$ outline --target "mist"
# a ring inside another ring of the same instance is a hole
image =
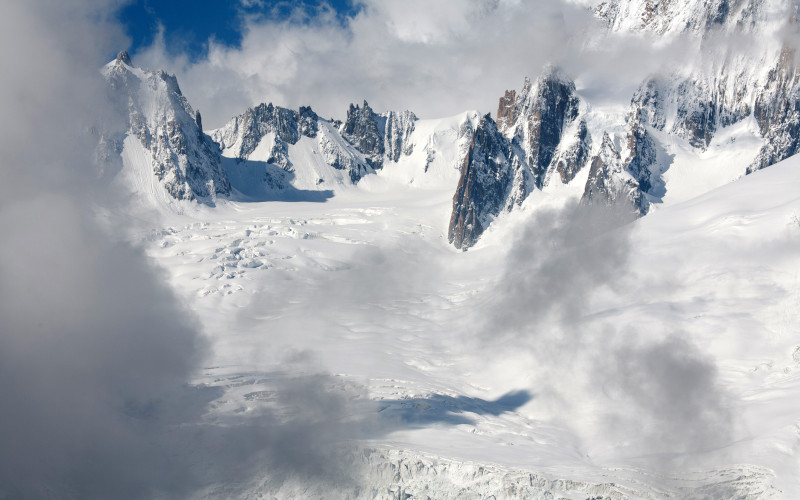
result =
[[[687,454],[704,452],[729,443],[734,427],[732,397],[721,386],[716,365],[693,344],[686,333],[661,324],[657,316],[633,324],[615,316],[615,310],[635,286],[637,278],[632,272],[629,263],[636,237],[634,215],[625,207],[588,206],[575,202],[558,209],[541,209],[531,216],[509,252],[502,278],[481,297],[489,311],[477,332],[480,343],[509,345],[506,356],[521,356],[533,390],[539,395],[538,404],[553,411],[557,419],[583,440],[584,453],[610,460],[629,460],[658,469],[674,467],[688,459]]]
[[[273,384],[282,409],[296,416],[288,422],[275,409],[266,408],[222,423],[208,417],[209,403],[221,397],[226,389],[193,383],[210,354],[208,341],[197,320],[167,285],[167,271],[157,268],[143,250],[126,239],[138,222],[125,216],[127,193],[103,177],[94,161],[96,143],[103,130],[126,128],[117,106],[104,100],[106,84],[101,75],[104,47],[126,44],[119,26],[112,21],[117,2],[58,2],[46,0],[8,4],[0,22],[0,59],[5,69],[0,89],[6,114],[0,129],[0,309],[0,464],[0,498],[116,498],[187,497],[222,482],[247,484],[269,471],[273,482],[299,476],[307,483],[353,477],[358,472],[336,456],[346,445],[347,435],[337,423],[345,413],[347,394],[328,392],[325,374]]]
[[[409,109],[422,118],[441,118],[475,108],[483,113],[496,111],[498,99],[506,89],[521,89],[525,76],[535,79],[547,63],[559,65],[580,82],[584,92],[596,99],[626,103],[640,82],[648,75],[672,63],[681,63],[693,48],[679,40],[656,47],[641,43],[637,37],[607,37],[605,28],[586,6],[561,0],[526,2],[503,0],[439,1],[433,6],[425,2],[396,3],[379,0],[365,0],[359,13],[344,23],[330,10],[322,9],[314,16],[299,12],[283,22],[267,17],[247,18],[241,48],[226,47],[210,39],[207,58],[193,62],[187,56],[167,51],[163,36],[133,58],[135,64],[150,68],[163,68],[177,75],[186,96],[200,109],[209,127],[218,127],[248,107],[265,101],[291,108],[309,104],[321,116],[343,119],[349,104],[367,100],[377,112]]]

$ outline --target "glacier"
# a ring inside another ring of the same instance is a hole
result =
[[[291,109],[267,102],[251,106],[219,128],[207,131],[172,74],[135,67],[125,51],[101,70],[125,124],[98,130],[95,157],[102,173],[130,194],[127,207],[140,223],[121,230],[162,269],[172,289],[197,318],[213,354],[189,385],[210,397],[198,428],[227,429],[268,416],[288,432],[306,431],[337,452],[300,458],[342,473],[320,478],[249,463],[245,480],[207,482],[195,497],[210,498],[791,498],[800,496],[799,453],[800,283],[800,192],[798,70],[793,50],[780,39],[793,7],[777,0],[608,0],[584,3],[607,27],[606,37],[632,37],[645,43],[682,42],[697,48],[695,58],[647,77],[623,103],[595,103],[581,80],[550,64],[501,97],[494,115],[471,110],[449,117],[423,120],[410,110],[375,111],[366,101],[343,110],[344,119],[322,118],[308,106]],[[307,423],[289,387],[310,387],[322,394]],[[760,40],[752,51],[732,51],[727,39]],[[197,470],[211,469],[211,455],[197,454]]]

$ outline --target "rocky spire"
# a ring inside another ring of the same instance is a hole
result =
[[[126,50],[121,50],[118,54],[116,58],[116,63],[123,63],[129,66],[132,66],[132,63],[128,53]]]
[[[516,97],[514,108],[507,108],[505,123],[500,127],[514,142],[520,146],[525,153],[525,160],[532,172],[537,187],[542,187],[565,131],[578,117],[580,109],[580,102],[573,82],[554,66],[548,66],[533,86],[527,77],[522,90]],[[562,167],[562,170],[578,170],[582,165]],[[510,96],[508,92],[501,100],[501,107]],[[514,123],[508,121],[509,115],[513,116]]]
[[[514,177],[513,162],[509,160],[510,145],[507,139],[499,132],[495,123],[487,114],[482,118],[473,135],[469,150],[461,170],[461,174],[453,201],[453,207],[448,234],[448,239],[456,248],[465,249],[473,245],[478,239],[494,217],[498,215],[506,205]]]
[[[514,124],[516,117],[515,109],[516,103],[516,90],[506,90],[504,96],[499,99],[497,114],[496,113],[498,127],[502,132]]]
[[[231,191],[230,182],[222,165],[218,149],[200,130],[200,118],[181,92],[176,78],[161,71],[133,70],[128,53],[122,50],[117,57],[114,64],[107,66],[104,75],[112,94],[118,102],[125,103],[128,113],[127,125],[124,130],[109,131],[106,135],[121,143],[128,136],[135,137],[148,154],[153,173],[169,195],[178,200],[195,200],[213,205],[217,195],[228,195]]]
[[[369,105],[365,99],[362,107],[351,104],[347,113],[347,118],[342,130],[342,136],[364,155],[371,167],[378,169],[382,167],[383,157],[385,150],[383,131],[378,128],[378,116]]]
[[[625,170],[620,154],[608,134],[604,133],[598,153],[591,159],[589,174],[581,202],[586,205],[616,205],[622,203],[628,203],[634,212],[643,215],[647,212],[648,202],[641,189],[639,183],[629,171]]]

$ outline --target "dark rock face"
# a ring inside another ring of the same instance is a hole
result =
[[[362,107],[351,104],[347,113],[347,118],[341,130],[343,137],[359,151],[363,153],[370,166],[375,169],[380,169],[383,164],[383,156],[385,151],[384,138],[384,132],[379,126],[379,117],[369,106],[365,100]]]
[[[705,29],[708,30],[718,26],[722,26],[727,22],[730,15],[730,5],[729,0],[713,0],[708,7],[708,15],[706,19],[706,24]]]
[[[475,243],[493,218],[498,215],[506,205],[514,175],[508,140],[500,133],[495,123],[487,114],[482,119],[474,132],[468,152],[461,170],[461,174],[453,201],[453,209],[449,225],[448,240],[459,249],[466,249]]]
[[[767,167],[800,152],[800,73],[794,61],[795,56],[792,50],[784,49],[777,67],[770,71],[766,86],[756,99],[754,106],[754,114],[762,135],[767,141],[747,171],[748,174]]]
[[[498,106],[497,117],[497,121],[498,129],[505,130],[514,124],[516,120],[516,90],[506,90],[504,96],[500,98]]]
[[[654,142],[642,121],[642,117],[638,108],[634,108],[631,113],[628,120],[627,143],[628,158],[625,167],[637,181],[640,189],[644,192],[648,192],[653,186],[652,178],[653,176],[653,168],[656,164],[657,160],[657,156]]]
[[[413,146],[410,141],[410,137],[414,130],[417,117],[411,111],[397,112],[391,111],[385,114],[384,123],[384,149],[387,159],[393,162],[397,162],[402,155],[408,155],[412,154]]]
[[[365,100],[362,107],[351,104],[347,114],[347,118],[340,130],[343,137],[361,153],[372,168],[379,169],[383,167],[385,161],[397,162],[401,156],[411,154],[413,148],[409,138],[414,130],[417,117],[411,111],[396,112],[392,111],[382,114],[376,114],[369,106]]]
[[[312,138],[317,137],[319,117],[310,107],[300,106],[298,113],[298,128],[300,135]]]
[[[297,111],[262,103],[254,108],[250,108],[240,115],[231,120],[226,126],[215,134],[214,138],[224,149],[235,144],[237,139],[241,139],[239,147],[235,153],[238,160],[245,160],[250,156],[265,136],[270,133],[274,133],[274,141],[266,163],[275,164],[288,171],[293,171],[293,167],[288,154],[288,145],[297,143],[302,136],[314,138],[318,131],[318,117],[310,107],[302,107]]]
[[[580,120],[576,132],[572,138],[565,138],[565,142],[551,162],[551,167],[548,173],[551,176],[557,175],[564,184],[568,183],[573,180],[580,169],[587,164],[591,147],[591,141],[586,124],[585,120]]]
[[[666,117],[664,107],[667,98],[665,87],[668,83],[661,79],[656,77],[651,77],[646,80],[637,90],[631,100],[631,106],[639,110],[639,121],[648,125],[658,130],[664,130],[666,122]]]
[[[521,92],[507,91],[499,100],[497,124],[487,114],[473,133],[473,138],[462,168],[461,176],[453,202],[453,209],[449,229],[449,240],[458,248],[467,248],[473,245],[493,219],[504,210],[510,210],[519,205],[537,188],[542,188],[552,177],[568,184],[588,161],[591,148],[591,138],[585,121],[580,118],[580,101],[576,93],[574,83],[554,68],[548,68],[534,85],[527,78]]]
[[[717,105],[718,95],[714,89],[709,89],[699,82],[691,80],[684,80],[678,84],[676,91],[678,108],[672,132],[687,139],[693,147],[701,149],[707,148],[717,128]]]
[[[116,95],[116,101],[127,103],[128,130],[124,132],[103,134],[104,142],[115,144],[115,148],[121,152],[120,144],[124,135],[133,135],[150,154],[154,173],[169,194],[179,200],[199,200],[211,203],[217,194],[228,195],[231,191],[230,183],[221,163],[217,147],[202,131],[202,124],[199,113],[195,113],[181,92],[176,78],[161,71],[143,71],[143,78],[130,71],[130,58],[122,51],[113,65],[106,68],[105,75],[111,92]],[[158,106],[153,110],[139,102],[145,94],[157,95]]]
[[[521,94],[516,112],[518,127],[514,140],[520,144],[525,154],[525,159],[533,173],[536,186],[541,188],[551,162],[567,125],[577,118],[579,110],[579,100],[575,92],[574,82],[566,79],[552,68],[546,72],[532,89],[528,84]]]
[[[616,205],[622,203],[629,204],[632,211],[641,214],[647,213],[647,201],[637,180],[625,170],[619,153],[607,133],[603,137],[599,152],[591,159],[589,174],[581,202],[587,205]]]
[[[734,124],[749,116],[751,110],[747,100],[747,83],[742,75],[729,75],[724,73],[714,76],[678,79],[661,76],[650,77],[641,85],[632,98],[631,106],[638,111],[640,124],[662,131],[671,123],[670,133],[686,139],[694,148],[705,149],[709,146],[714,135],[719,128]],[[668,116],[666,108],[673,109],[672,115]]]
[[[130,66],[132,65],[131,60],[127,51],[123,50],[123,51],[119,52],[116,58],[116,62],[118,63],[122,63],[127,65]]]
[[[533,85],[527,78],[520,94],[508,90],[500,100],[498,110],[498,127],[522,153],[522,161],[529,171],[530,186],[523,186],[522,179],[518,179],[513,192],[516,198],[522,199],[535,188],[541,188],[556,179],[563,183],[569,183],[587,162],[591,147],[591,138],[585,121],[580,115],[580,101],[576,93],[574,83],[556,68],[548,67],[540,78]]]

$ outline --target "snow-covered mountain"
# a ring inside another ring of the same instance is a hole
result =
[[[114,100],[124,108],[125,126],[118,130],[108,127],[100,134],[97,156],[104,169],[111,171],[122,170],[121,177],[158,207],[188,201],[214,205],[218,197],[248,200],[323,200],[354,187],[366,176],[379,176],[392,183],[428,187],[441,186],[443,182],[453,188],[477,119],[474,111],[438,120],[419,120],[411,111],[375,113],[366,101],[361,106],[351,105],[345,121],[322,119],[309,107],[292,110],[264,103],[246,110],[219,129],[203,131],[200,113],[194,111],[181,93],[176,78],[161,71],[150,71],[132,66],[127,54],[123,52],[103,70]]]
[[[520,204],[535,190],[546,190],[553,184],[569,184],[580,170],[591,168],[583,190],[584,203],[627,204],[640,215],[646,215],[653,204],[663,204],[665,197],[678,198],[686,183],[708,184],[708,174],[696,171],[697,182],[682,170],[689,162],[683,156],[718,156],[720,148],[711,148],[719,134],[733,143],[742,124],[751,129],[750,136],[760,141],[758,153],[737,151],[748,163],[738,176],[766,167],[800,152],[800,132],[799,75],[794,50],[781,41],[788,24],[794,23],[796,5],[781,0],[717,1],[680,1],[607,0],[592,9],[608,28],[607,36],[641,37],[643,43],[668,43],[676,41],[696,48],[694,57],[647,77],[632,96],[628,110],[621,117],[609,119],[579,95],[571,79],[550,66],[533,85],[527,79],[521,92],[507,91],[500,101],[497,116],[498,127],[514,146],[502,145],[507,163],[515,165],[514,187],[501,191],[487,185],[484,189],[512,199],[514,203],[489,202],[475,203],[462,193],[481,191],[475,186],[461,186],[454,200],[450,239],[459,247],[476,239],[500,211],[499,204],[507,211]],[[473,235],[465,239],[460,216],[467,204],[471,212],[479,215],[469,227]],[[714,186],[731,180],[729,172],[721,173]],[[488,175],[482,178],[492,185],[506,180]],[[752,43],[747,51],[741,50],[742,43]],[[461,180],[476,183],[468,175]]]
[[[169,198],[210,202],[216,196],[244,195],[246,199],[324,199],[373,175],[423,185],[430,164],[435,158],[452,157],[457,173],[451,174],[453,203],[447,237],[458,249],[472,246],[498,215],[514,210],[534,194],[581,182],[573,191],[582,194],[583,203],[627,203],[634,212],[644,216],[654,206],[686,198],[682,193],[700,193],[690,185],[713,187],[786,158],[800,151],[800,76],[793,49],[781,40],[787,23],[794,23],[795,6],[782,0],[676,0],[665,2],[646,0],[608,0],[589,7],[607,28],[606,36],[640,37],[646,43],[675,41],[696,46],[696,56],[677,67],[667,67],[645,79],[631,97],[628,109],[611,116],[582,96],[570,76],[550,65],[533,81],[526,79],[520,91],[508,90],[500,100],[496,116],[472,120],[468,138],[465,129],[436,139],[411,111],[377,113],[366,103],[350,106],[343,121],[322,119],[309,107],[291,110],[265,103],[246,110],[219,129],[204,134],[199,117],[180,92],[176,79],[162,72],[134,68],[124,53],[104,69],[110,87],[128,107],[129,124],[126,131],[105,131],[98,154],[110,164],[121,154],[126,159],[145,157],[150,165],[127,170],[151,170]],[[736,151],[737,164],[747,161],[742,168],[689,173],[686,166],[696,157],[726,157],[725,150]],[[720,147],[717,137],[749,144],[746,152],[740,147]],[[408,175],[407,163],[422,164],[422,175]],[[145,154],[132,144],[125,153],[125,137],[137,138]],[[741,40],[754,42],[748,51],[740,50]],[[147,184],[142,173],[135,184]]]
[[[795,24],[797,4],[781,0],[716,0],[711,2],[695,0],[660,2],[632,0],[609,0],[601,3],[595,10],[596,14],[607,23],[611,32],[638,36],[651,41],[655,36],[664,43],[679,38],[695,47],[694,57],[683,61],[679,67],[668,67],[643,82],[631,101],[631,118],[638,114],[638,121],[644,126],[685,139],[694,147],[703,150],[707,148],[718,131],[752,117],[756,120],[764,145],[749,167],[748,172],[763,168],[797,153],[799,145],[790,138],[797,133],[791,129],[800,116],[797,111],[798,73],[794,48],[786,43],[786,30]]]
[[[168,195],[176,199],[205,200],[237,193],[249,199],[323,199],[356,185],[366,176],[399,179],[417,148],[425,150],[423,175],[434,158],[455,156],[459,174],[451,175],[453,199],[447,238],[459,249],[473,245],[496,217],[521,205],[533,194],[576,183],[585,203],[626,204],[640,216],[666,201],[678,201],[693,181],[685,166],[684,156],[725,156],[715,138],[744,139],[752,146],[745,153],[736,147],[738,162],[748,161],[736,177],[770,165],[798,152],[800,145],[800,80],[793,50],[781,42],[782,31],[793,18],[793,7],[780,0],[700,1],[607,0],[591,8],[608,29],[606,36],[640,37],[650,44],[655,37],[663,43],[676,40],[697,46],[696,57],[647,77],[631,97],[627,111],[609,117],[581,95],[572,79],[557,67],[547,66],[535,81],[526,79],[520,91],[510,90],[501,98],[494,121],[489,115],[476,122],[469,138],[461,132],[451,135],[452,144],[417,131],[421,122],[411,111],[376,113],[367,103],[349,106],[344,121],[322,119],[307,106],[294,111],[265,103],[247,110],[221,128],[204,134],[199,117],[181,94],[174,76],[133,68],[124,54],[104,69],[110,85],[129,106],[128,131],[103,134],[99,154],[108,160],[123,152],[124,137],[137,137],[149,157],[150,168]],[[713,187],[732,180],[729,169],[715,173],[698,172],[698,184]],[[759,41],[748,52],[731,48],[731,36]],[[419,186],[426,183],[421,176],[405,177]],[[757,140],[762,141],[756,154],[750,151]]]
[[[138,171],[139,187],[149,185],[147,177],[154,176],[168,195],[177,200],[195,200],[208,202],[218,195],[230,195],[231,187],[228,177],[222,167],[216,145],[203,133],[200,113],[194,111],[181,92],[176,78],[161,71],[149,71],[133,67],[127,53],[122,51],[116,59],[104,67],[103,72],[113,96],[128,118],[126,130],[105,130],[100,146],[106,161],[119,160],[112,157],[113,153],[129,158],[134,149],[139,153],[136,157],[142,160],[128,166],[127,170]]]
[[[198,498],[476,498],[655,499],[678,498],[795,498],[800,492],[797,470],[800,374],[798,265],[800,156],[639,219],[624,231],[607,234],[605,246],[586,238],[594,226],[553,227],[553,211],[529,203],[498,219],[469,253],[452,252],[443,236],[449,204],[442,190],[406,189],[335,197],[324,203],[237,203],[206,210],[201,217],[170,215],[148,238],[149,254],[167,269],[175,286],[214,339],[214,359],[195,382],[219,391],[203,424],[226,428],[236,418],[259,418],[267,409],[303,399],[304,376],[279,354],[314,351],[313,365],[337,374],[324,379],[328,393],[319,402],[325,417],[309,429],[333,427],[341,439],[355,437],[360,450],[334,458],[354,465],[356,477],[317,483],[304,476],[287,478],[270,467],[258,468],[250,482],[213,484]],[[483,117],[475,125],[473,154],[481,153],[502,135]],[[610,137],[603,137],[598,158],[608,170],[622,167]],[[450,138],[458,117],[440,126],[437,138]],[[486,157],[467,164],[499,168]],[[551,315],[542,301],[570,316]],[[352,395],[347,389],[354,384],[366,386]],[[338,403],[337,394],[345,395],[349,404]],[[282,383],[293,391],[283,396]]]
[[[210,132],[210,136],[219,144],[225,168],[234,186],[239,192],[249,196],[263,199],[280,198],[303,191],[310,192],[355,184],[365,175],[374,172],[361,152],[350,146],[341,136],[334,124],[317,116],[310,107],[302,107],[297,111],[274,106],[270,103],[250,108],[219,129]]]

